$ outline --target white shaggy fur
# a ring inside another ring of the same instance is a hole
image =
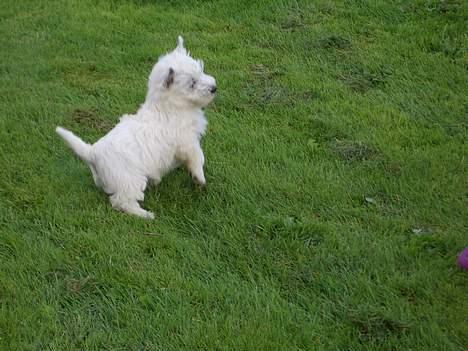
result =
[[[204,187],[205,179],[203,170],[204,156],[200,144],[200,140],[205,131],[207,123],[202,108],[212,101],[216,88],[215,79],[211,76],[204,74],[202,61],[197,61],[190,57],[183,45],[183,39],[179,36],[177,46],[175,50],[160,58],[153,68],[149,77],[147,97],[135,115],[125,115],[120,118],[120,122],[107,134],[91,146],[66,129],[57,126],[56,131],[72,149],[90,168],[96,185],[110,195],[110,202],[114,208],[145,218],[155,218],[152,213],[141,208],[138,202],[144,200],[144,191],[149,180],[157,184],[165,174],[182,164],[186,165],[196,183]]]

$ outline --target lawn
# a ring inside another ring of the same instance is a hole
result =
[[[467,38],[468,2],[461,0],[172,1],[2,0],[0,10],[0,350],[462,350],[468,347],[468,273],[455,266],[456,254],[468,245],[468,74]],[[113,211],[105,195],[97,190],[87,167],[77,159],[54,132],[56,124],[72,130],[89,142],[95,141],[116,123],[121,114],[135,112],[145,98],[147,77],[158,56],[174,48],[180,33],[193,56],[204,60],[206,72],[217,78],[218,96],[205,112],[210,124],[203,142],[206,160],[207,191],[196,189],[185,169],[172,173],[157,187],[147,189],[143,207],[156,213],[152,222]]]

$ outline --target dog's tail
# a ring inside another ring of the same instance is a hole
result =
[[[91,145],[86,143],[79,138],[71,132],[61,127],[57,127],[56,132],[59,136],[63,138],[64,140],[69,146],[79,157],[81,159],[87,163],[91,163]]]

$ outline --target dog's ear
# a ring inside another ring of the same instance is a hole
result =
[[[184,41],[182,37],[182,36],[179,35],[178,38],[176,50],[184,54],[188,53],[187,52],[184,46]]]
[[[164,82],[164,86],[165,88],[169,88],[174,82],[174,80],[175,72],[173,68],[169,68],[168,74]]]

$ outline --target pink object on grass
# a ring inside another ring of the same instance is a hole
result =
[[[457,262],[460,267],[465,270],[468,270],[468,248],[465,248],[465,249],[461,251],[459,255],[458,254]]]

